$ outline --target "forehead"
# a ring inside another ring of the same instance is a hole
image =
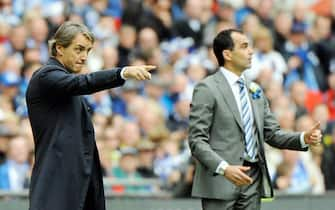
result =
[[[246,35],[236,32],[233,32],[231,35],[232,38],[235,45],[238,44],[249,43],[249,41]]]
[[[83,34],[79,33],[81,34],[77,34],[74,38],[71,44],[71,45],[75,45],[75,46],[79,45],[89,48],[91,48],[93,44],[91,40],[89,39],[88,38],[88,37]]]

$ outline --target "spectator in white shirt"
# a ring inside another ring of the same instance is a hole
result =
[[[258,78],[260,74],[264,73],[264,71],[270,71],[272,74],[272,79],[282,82],[284,73],[287,71],[287,66],[283,57],[280,53],[274,50],[273,45],[273,41],[271,33],[267,28],[261,27],[256,33],[254,37],[255,50],[253,55],[251,69],[246,71],[246,75],[249,79],[254,80]]]

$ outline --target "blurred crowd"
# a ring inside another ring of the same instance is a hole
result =
[[[70,1],[50,0],[0,0],[0,189],[18,191],[29,187],[29,177],[33,161],[34,147],[25,100],[25,93],[30,76],[49,59],[48,41],[59,25],[67,20],[82,22],[92,30],[97,40],[87,62],[85,73],[129,65],[151,64],[158,67],[148,82],[127,81],[122,87],[85,96],[93,112],[96,140],[105,177],[111,179],[143,180],[148,178],[159,180],[163,189],[178,197],[189,197],[191,188],[195,161],[191,157],[187,141],[188,117],[193,88],[198,81],[217,70],[218,65],[212,51],[212,38],[221,30],[234,27],[243,30],[249,38],[254,48],[252,67],[246,71],[246,76],[260,84],[282,128],[291,131],[301,131],[310,129],[316,121],[320,121],[324,139],[321,145],[312,147],[305,153],[265,147],[269,168],[275,188],[282,193],[306,193],[321,194],[328,190],[335,189],[335,92],[335,0],[74,0]],[[118,192],[142,190],[135,186],[118,186],[112,188]]]

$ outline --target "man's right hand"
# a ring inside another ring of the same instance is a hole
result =
[[[143,65],[139,66],[128,66],[124,67],[124,69],[123,76],[127,79],[145,80],[150,80],[151,78],[151,76],[150,71],[157,68],[156,66],[150,65]]]
[[[233,183],[238,186],[248,185],[252,183],[253,181],[253,179],[247,175],[246,174],[245,172],[251,169],[250,168],[250,167],[235,165],[229,165],[225,170],[224,175],[227,179]]]

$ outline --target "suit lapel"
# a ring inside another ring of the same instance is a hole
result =
[[[250,84],[250,81],[246,81],[247,88],[248,90],[248,94],[252,107],[254,118],[256,122],[256,126],[259,132],[261,132],[260,119],[259,105],[257,103],[258,100],[256,99],[257,100],[252,99],[252,93],[251,93],[249,88]]]
[[[223,74],[219,71],[218,70],[216,77],[215,75],[216,84],[222,95],[225,101],[232,113],[237,123],[241,129],[242,130],[243,130],[243,126],[241,118],[235,98],[227,80]]]

